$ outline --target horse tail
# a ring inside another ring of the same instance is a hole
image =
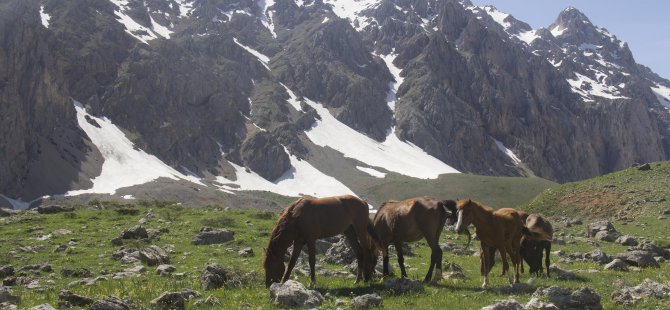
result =
[[[369,219],[367,225],[366,229],[371,241],[371,245],[375,248],[380,249],[382,249],[382,244],[381,240],[377,234],[371,221]]]
[[[553,239],[551,236],[544,232],[533,231],[529,230],[525,225],[523,226],[522,227],[522,234],[530,239],[537,240],[542,240],[551,242]]]

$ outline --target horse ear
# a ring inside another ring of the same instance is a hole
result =
[[[472,200],[470,199],[468,199],[467,203],[470,204],[472,203]]]

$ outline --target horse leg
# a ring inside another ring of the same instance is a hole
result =
[[[550,257],[551,245],[551,241],[546,241],[545,250],[545,254],[546,256],[545,258],[546,272],[548,278],[550,275],[549,266],[550,268]]]
[[[316,240],[312,239],[307,241],[308,252],[309,256],[310,278],[310,286],[311,288],[315,287],[316,283],[315,274],[315,244]]]
[[[430,236],[427,236],[426,240],[431,249],[431,260],[429,269],[423,282],[429,282],[433,273],[433,269],[435,266],[435,277],[433,278],[433,282],[436,282],[442,279],[442,263],[441,265],[442,257],[442,251],[439,246],[438,241]]]
[[[361,259],[362,261],[361,254],[362,256],[360,245],[357,239],[358,238],[354,230],[351,226],[346,230],[345,229],[344,234],[357,259],[357,275],[355,283],[359,283],[363,276],[363,267],[361,264]]]
[[[358,264],[359,272],[362,268],[364,279],[366,282],[370,280],[374,271],[374,266],[368,266],[370,261],[373,254],[371,250],[371,246],[368,241],[368,233],[367,229],[368,219],[367,214],[364,218],[364,220],[359,223],[355,223],[353,226],[354,231],[358,239],[360,254],[358,257]]]
[[[510,247],[505,247],[499,246],[501,247],[497,247],[497,248],[501,255],[501,258],[503,266],[502,265],[503,270],[501,275],[509,274],[508,275],[508,277],[511,284],[513,281],[511,273],[508,273],[509,269],[509,264],[507,260],[507,253],[511,252],[512,251],[508,248]]]
[[[390,276],[389,263],[388,244],[383,246],[383,277]]]
[[[511,247],[508,248],[510,257],[513,265],[514,265],[514,283],[519,283],[520,273],[521,256],[520,255],[520,243],[513,243],[512,242]]]
[[[397,253],[397,257],[399,265],[399,267],[401,271],[401,277],[406,279],[407,275],[404,263],[404,257],[402,247],[402,242],[396,241],[393,242]]]
[[[489,279],[488,274],[490,270],[489,266],[490,255],[489,247],[483,244],[482,244],[480,248],[480,266],[481,274],[484,279],[483,281],[482,288],[486,289],[489,285]]]
[[[301,252],[304,245],[304,240],[300,239],[296,239],[295,241],[294,239],[293,247],[291,255],[289,262],[282,279],[282,283],[288,280],[293,269]]]

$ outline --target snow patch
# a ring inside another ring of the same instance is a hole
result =
[[[334,178],[323,173],[314,167],[305,160],[298,160],[295,156],[290,155],[291,168],[274,182],[269,181],[252,171],[247,172],[244,167],[239,166],[231,162],[230,164],[234,167],[237,181],[233,181],[221,176],[216,177],[217,182],[223,184],[219,187],[224,191],[231,192],[247,190],[262,191],[268,191],[287,196],[297,196],[310,195],[318,197],[333,196],[348,194],[355,194],[349,188]],[[229,186],[233,184],[238,186]]]
[[[397,100],[397,91],[399,87],[403,82],[404,78],[400,75],[402,70],[393,64],[393,62],[398,55],[391,53],[387,55],[375,55],[380,57],[385,63],[390,72],[394,76],[394,81],[389,82],[389,89],[386,100],[389,107],[391,111],[395,112],[395,104]]]
[[[166,39],[170,39],[170,35],[174,32],[168,28],[159,24],[150,16],[150,20],[152,25],[152,29],[159,35],[165,38]]]
[[[305,131],[308,138],[317,145],[324,147],[328,146],[341,153],[346,157],[355,159],[373,167],[380,167],[401,174],[417,178],[433,179],[444,173],[459,173],[458,171],[432,156],[410,142],[400,140],[395,134],[394,130],[390,131],[384,142],[378,142],[351,128],[337,120],[324,106],[304,97],[306,103],[316,110],[320,117],[309,130]]]
[[[286,90],[289,95],[289,99],[287,99],[287,101],[293,108],[299,112],[302,112],[302,109],[301,104],[294,92],[287,87],[282,83],[280,83]]]
[[[374,177],[379,178],[384,178],[386,175],[387,174],[374,169],[360,166],[356,166],[357,169],[366,173]]]
[[[49,24],[51,17],[49,14],[44,11],[44,5],[40,6],[40,13],[41,21],[42,25],[46,28],[49,28]]]
[[[146,44],[148,40],[156,39],[157,37],[155,33],[150,29],[134,21],[131,17],[124,13],[124,10],[127,9],[128,0],[109,0],[119,8],[115,13],[119,22],[125,26],[126,32],[140,41]]]
[[[600,97],[608,99],[631,99],[621,95],[619,91],[616,87],[605,84],[605,81],[607,76],[600,72],[601,76],[597,76],[597,81],[591,78],[576,72],[575,71],[576,79],[567,79],[567,82],[571,85],[572,91],[581,95],[585,101],[590,102],[594,101],[592,96]],[[590,84],[590,89],[582,89],[582,86],[585,82]]]
[[[277,38],[273,21],[273,12],[269,8],[275,4],[275,0],[259,0],[258,5],[261,9],[262,14],[261,19],[261,23],[270,31],[273,38]]]
[[[268,65],[270,58],[267,56],[259,52],[254,49],[243,44],[238,41],[237,38],[233,38],[234,42],[238,45],[246,50],[254,56],[266,67],[268,71],[270,71],[270,67]]]
[[[564,28],[560,25],[556,25],[554,28],[550,29],[551,34],[555,37],[558,37],[564,34],[567,29],[568,28]]]
[[[495,142],[498,149],[504,153],[512,160],[514,164],[518,166],[520,163],[521,165],[521,160],[509,149],[500,141],[496,139],[494,139]]]
[[[376,7],[380,4],[381,0],[324,0],[323,2],[331,6],[334,13],[341,18],[349,20],[351,25],[355,27],[358,32],[370,24],[371,18],[366,17],[361,14],[364,10]]]
[[[495,8],[496,7],[490,6],[485,6],[483,9],[495,22],[499,24],[506,30],[512,26],[510,22],[505,21],[510,15],[506,13],[500,11]]]
[[[187,17],[190,14],[193,9],[193,1],[183,0],[176,0],[176,2],[179,6],[180,17],[185,18],[183,17]]]
[[[322,22],[322,24],[327,23],[329,20],[330,19],[326,16]]]
[[[538,31],[534,30],[530,30],[528,31],[522,32],[515,36],[518,38],[522,41],[529,45],[536,39],[540,37],[535,33]]]
[[[77,113],[77,120],[79,125],[99,151],[104,159],[101,174],[90,181],[94,184],[90,189],[69,191],[65,195],[70,196],[88,193],[98,193],[115,194],[117,189],[146,183],[162,177],[176,180],[181,179],[202,185],[198,179],[184,175],[164,163],[156,157],[134,147],[133,143],[127,138],[123,132],[106,117],[99,118],[87,114],[82,104],[75,101],[74,105]],[[97,127],[90,123],[97,123]],[[87,121],[87,116],[92,122]]]
[[[136,198],[132,195],[125,195],[121,197],[122,199],[129,200],[135,200]]]
[[[670,110],[670,88],[664,86],[659,84],[654,84],[656,85],[651,87],[652,92],[655,94],[660,104],[664,106],[666,109]]]

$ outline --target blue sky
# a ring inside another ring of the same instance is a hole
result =
[[[627,42],[637,62],[649,67],[655,72],[665,78],[670,80],[670,63],[668,59],[670,55],[670,1],[664,0],[639,0],[635,1],[627,0],[536,0],[470,0],[476,5],[481,6],[490,4],[502,11],[511,14],[516,18],[530,24],[534,29],[548,26],[553,22],[561,11],[569,6],[575,7],[581,11],[596,25],[607,29],[621,40]]]

